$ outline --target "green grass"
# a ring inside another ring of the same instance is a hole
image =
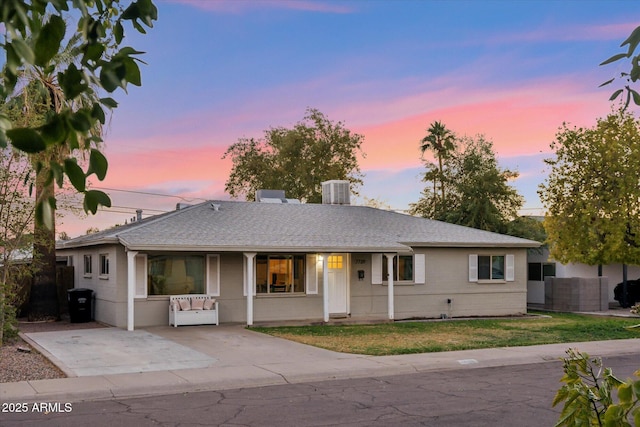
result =
[[[386,355],[420,353],[485,348],[521,346],[544,344],[636,338],[640,338],[640,328],[630,329],[625,328],[640,323],[640,318],[620,318],[559,313],[550,315],[522,318],[455,320],[445,321],[401,322],[367,325],[264,327],[251,327],[252,330],[339,352],[373,355]]]

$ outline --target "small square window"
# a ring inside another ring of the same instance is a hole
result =
[[[541,281],[542,279],[542,264],[540,263],[528,263],[528,280],[533,281]]]
[[[397,282],[400,281],[410,281],[414,280],[413,273],[413,255],[399,255],[393,258],[393,280]],[[383,280],[388,280],[388,264],[387,257],[383,254],[382,267]]]
[[[333,269],[342,269],[343,265],[343,257],[340,255],[330,255],[328,259],[328,268]]]
[[[528,280],[533,281],[544,281],[546,277],[552,277],[556,275],[556,267],[555,263],[528,263]]]
[[[505,257],[502,255],[498,256],[478,256],[478,280],[503,280],[505,277]]]

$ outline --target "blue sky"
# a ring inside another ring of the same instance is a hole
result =
[[[621,63],[599,68],[598,63],[621,50],[619,45],[640,21],[640,3],[632,1],[274,1],[156,0],[160,20],[144,37],[129,29],[125,43],[145,52],[142,70],[143,86],[117,96],[120,105],[113,114],[105,140],[110,169],[106,180],[94,186],[108,189],[117,208],[82,221],[67,216],[59,228],[73,235],[82,234],[90,226],[105,227],[126,221],[138,207],[147,215],[173,209],[177,202],[230,198],[223,191],[231,162],[220,158],[228,146],[242,137],[260,137],[268,127],[290,126],[303,118],[306,107],[313,107],[365,137],[360,165],[365,175],[361,195],[382,201],[398,210],[417,200],[424,185],[420,180],[422,166],[418,145],[431,121],[440,120],[459,135],[483,134],[493,142],[502,166],[518,170],[522,176],[512,183],[526,197],[526,213],[539,213],[536,188],[544,179],[543,158],[550,156],[549,145],[563,121],[579,126],[592,126],[597,118],[606,115],[612,108],[608,98],[613,89],[597,86],[624,68]],[[138,193],[168,194],[168,198]]]

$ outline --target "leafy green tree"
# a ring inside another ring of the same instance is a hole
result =
[[[441,196],[427,188],[423,191],[421,199],[410,207],[410,213],[465,226],[496,232],[506,232],[508,223],[517,218],[517,214],[524,200],[508,182],[518,176],[517,172],[500,168],[493,150],[493,144],[481,135],[474,138],[465,137],[459,140],[457,149],[449,154],[448,165],[440,182],[447,188],[446,204],[433,203],[433,200]]]
[[[32,232],[34,223],[34,199],[28,195],[28,187],[30,183],[30,163],[26,156],[5,147],[1,150],[0,163],[0,347],[5,335],[9,333],[15,321],[15,308],[18,303],[18,285],[26,278],[30,277],[32,272],[34,263],[24,262],[26,258],[30,258],[32,247],[34,243],[34,236]]]
[[[427,130],[427,135],[421,141],[420,151],[423,156],[426,150],[432,151],[438,162],[437,169],[427,161],[427,166],[429,170],[427,174],[431,179],[433,183],[433,193],[437,193],[437,183],[439,182],[441,201],[442,205],[446,203],[445,167],[445,161],[449,158],[456,148],[456,139],[455,134],[439,121],[434,121]]]
[[[49,61],[49,66],[45,68],[35,65],[26,65],[21,68],[18,75],[19,90],[9,99],[4,108],[6,115],[16,125],[24,128],[37,127],[45,124],[48,116],[61,112],[65,107],[74,113],[99,102],[96,91],[81,94],[73,100],[67,100],[57,78],[57,72],[72,63],[81,55],[80,44],[81,39],[78,34],[74,34]],[[52,221],[48,224],[36,222],[34,228],[35,241],[33,246],[34,258],[38,260],[38,269],[31,288],[29,316],[29,320],[55,319],[59,317],[56,279],[55,222],[56,202],[51,207]],[[102,136],[102,124],[97,120],[86,132],[87,140],[79,144],[79,148],[71,150],[69,142],[47,146],[43,151],[30,155],[35,173],[35,187],[36,201],[55,200],[56,196],[53,171],[49,165],[62,161],[68,171],[76,170],[75,180],[84,179],[84,174],[77,161],[78,157],[101,157],[98,144]],[[62,180],[61,174],[57,179]]]
[[[517,217],[518,210],[522,207],[523,199],[508,182],[518,177],[518,173],[507,169],[501,169],[498,164],[492,143],[481,135],[474,138],[466,138],[462,140],[463,151],[453,158],[453,191],[452,200],[447,204],[446,221],[453,223],[490,231],[505,232],[507,223]]]
[[[592,265],[617,263],[622,264],[640,264],[640,183],[638,177],[638,166],[640,162],[640,122],[631,113],[620,111],[609,114],[605,119],[598,119],[595,128],[571,128],[565,124],[559,131],[551,147],[555,152],[555,157],[544,161],[552,168],[545,182],[540,186],[539,193],[547,213],[545,224],[551,256],[562,263],[578,262]]]
[[[78,192],[84,194],[84,211],[95,213],[99,205],[110,206],[110,200],[104,192],[86,189],[86,178],[93,174],[103,180],[107,170],[107,161],[98,149],[93,151],[86,171],[78,165],[72,153],[78,149],[86,149],[97,139],[88,133],[98,123],[105,124],[105,111],[117,107],[116,101],[110,97],[100,97],[103,91],[113,93],[119,88],[126,90],[128,84],[141,85],[138,55],[142,53],[130,47],[122,47],[124,36],[124,23],[129,22],[137,31],[145,33],[157,18],[157,10],[151,0],[7,0],[0,3],[0,24],[5,30],[0,36],[0,43],[5,53],[4,66],[0,75],[0,99],[7,100],[20,90],[19,78],[26,68],[35,67],[48,73],[54,73],[66,101],[48,114],[43,125],[19,126],[6,115],[0,113],[0,148],[4,148],[10,142],[15,149],[30,154],[40,153],[56,146],[65,146],[68,155],[40,161],[37,169],[46,167],[49,171],[48,180],[61,186],[65,175]],[[63,67],[56,69],[55,57],[60,51],[67,32],[67,22],[76,19],[78,23],[75,33],[79,38],[77,56]],[[37,201],[36,221],[52,226],[55,197],[51,195]],[[74,109],[77,100],[88,95],[100,101]]]
[[[232,159],[232,169],[224,188],[233,198],[243,196],[248,200],[254,200],[256,191],[260,189],[275,189],[284,190],[287,197],[299,199],[304,202],[318,203],[322,201],[321,182],[334,179],[350,181],[353,193],[357,194],[356,187],[362,184],[362,175],[358,163],[358,156],[364,136],[353,133],[340,122],[331,121],[317,109],[307,109],[304,119],[291,129],[280,127],[267,129],[262,139],[242,138],[228,148],[223,157]]]
[[[547,238],[546,232],[544,228],[543,222],[535,218],[524,216],[519,216],[508,223],[504,233],[512,236],[519,237],[540,242],[545,242]]]
[[[623,81],[623,88],[618,89],[613,92],[610,98],[611,101],[615,100],[624,92],[626,92],[626,98],[624,106],[626,109],[632,98],[636,105],[640,105],[640,93],[631,87],[631,83],[636,83],[640,77],[640,54],[634,54],[637,47],[640,42],[640,26],[637,26],[632,32],[626,40],[622,43],[620,47],[628,46],[627,52],[617,54],[604,61],[599,65],[604,65],[616,62],[622,59],[629,59],[631,67],[629,71],[620,72],[620,75],[609,80],[600,85],[600,87],[608,85],[619,79]]]

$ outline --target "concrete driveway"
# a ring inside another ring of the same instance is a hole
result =
[[[215,367],[250,367],[258,364],[264,367],[286,364],[291,367],[309,360],[330,362],[342,358],[356,358],[360,356],[337,353],[246,330],[243,326],[218,326],[204,325],[179,327],[161,326],[129,331],[118,328],[105,328],[26,333],[26,337],[69,376],[74,377],[92,376]]]
[[[117,328],[88,329],[29,333],[25,335],[41,349],[45,355],[69,376],[75,377],[171,370],[210,367],[216,362],[215,358],[152,333],[143,330],[129,331]]]

